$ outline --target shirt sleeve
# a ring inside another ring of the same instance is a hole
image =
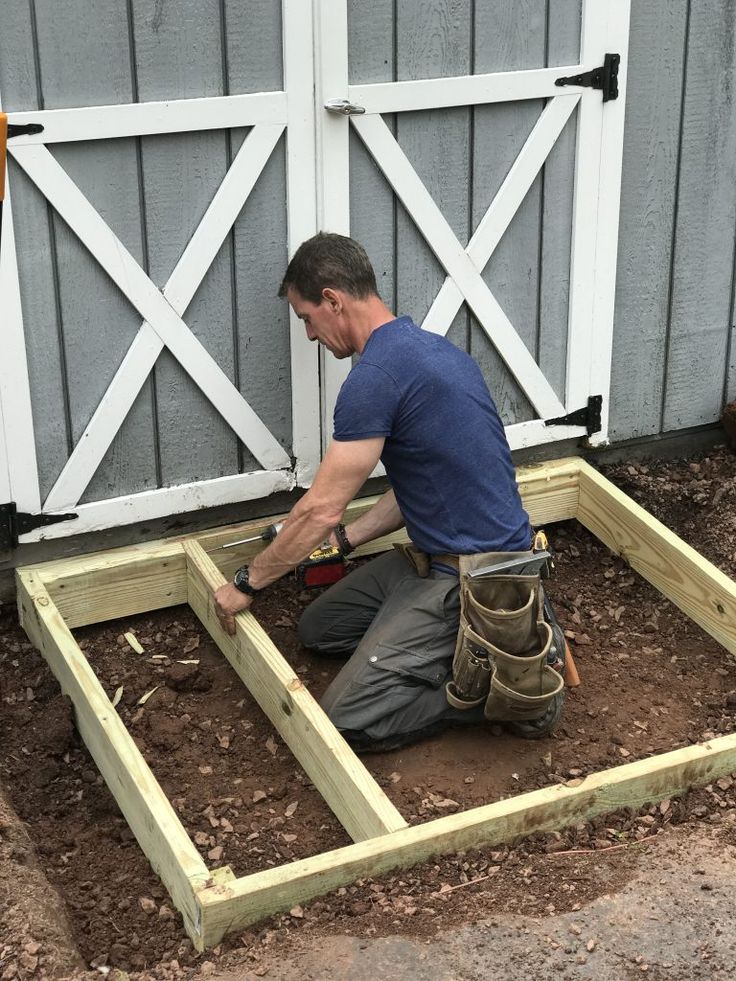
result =
[[[359,363],[354,366],[339,392],[334,413],[334,440],[347,441],[379,437],[387,437],[392,434],[395,418],[398,411],[401,394],[397,382],[382,368],[372,363]]]

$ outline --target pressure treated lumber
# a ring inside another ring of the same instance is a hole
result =
[[[202,936],[205,947],[217,944],[226,931],[237,929],[363,877],[373,876],[421,862],[435,855],[506,843],[533,833],[550,831],[625,807],[637,807],[682,793],[689,788],[700,786],[736,770],[736,734],[732,734],[703,745],[691,746],[568,782],[439,819],[380,838],[336,850],[199,891],[198,900],[202,908]]]
[[[138,545],[46,563],[35,568],[67,625],[72,628],[186,603],[186,562],[181,543],[178,539]]]
[[[40,650],[60,684],[74,705],[77,727],[87,747],[154,870],[161,878],[182,915],[188,933],[193,937],[199,933],[198,912],[193,896],[193,885],[202,886],[211,878],[206,866],[118,715],[37,575],[33,571],[19,570],[17,574],[19,608],[21,623],[32,642]]]
[[[183,541],[197,540],[207,553],[227,542],[257,534],[270,524],[285,517],[281,514],[199,533],[82,556],[53,561],[36,567],[40,577],[70,628],[150,611],[186,602],[187,588]],[[534,525],[574,518],[577,511],[579,458],[570,458],[521,468],[517,475],[523,502]],[[212,553],[213,560],[223,574],[230,579],[236,569],[259,553],[264,546],[260,543],[252,544]],[[405,532],[401,531],[362,546],[354,552],[356,556],[377,553],[391,547],[395,541],[406,541]],[[354,500],[346,509],[344,521],[348,524],[375,503],[376,497]]]
[[[736,584],[696,551],[587,464],[580,460],[580,499],[577,517],[580,522],[676,605],[731,653],[736,655]]]
[[[184,545],[187,557],[189,604],[222,652],[277,729],[320,793],[355,842],[407,827],[406,822],[349,747],[253,616],[247,612],[236,616],[236,635],[232,638],[223,630],[214,611],[213,594],[226,580],[198,543],[189,542]]]
[[[210,555],[204,550],[263,529],[272,519],[257,522],[17,571],[21,622],[75,705],[80,732],[143,849],[182,912],[186,930],[199,951],[218,942],[225,933],[355,880],[419,862],[435,854],[507,842],[534,832],[551,830],[623,807],[633,807],[675,795],[736,770],[736,734],[641,761],[410,828],[356,758],[251,615],[236,617],[237,636],[227,637],[213,612],[212,593],[234,569],[260,551],[260,543]],[[228,867],[209,873],[68,630],[70,626],[188,601],[356,843],[328,853],[237,879]],[[523,499],[534,525],[575,517],[732,652],[736,654],[736,585],[580,459],[573,459],[527,468],[518,475]],[[348,523],[374,502],[369,498],[352,503],[345,514]],[[400,532],[360,549],[367,554],[390,547]]]

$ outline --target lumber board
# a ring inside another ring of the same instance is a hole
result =
[[[736,583],[587,464],[580,461],[580,499],[577,517],[579,521],[731,653],[736,655]]]
[[[522,501],[534,526],[576,518],[578,505],[578,476],[579,466],[583,462],[580,458],[575,457],[526,466],[518,471],[517,479]]]
[[[197,541],[213,560],[225,577],[231,578],[237,568],[257,555],[265,547],[259,542],[214,552],[223,544],[260,533],[270,524],[286,517],[280,514],[192,534],[49,562],[34,568],[70,628],[132,615],[187,602],[186,563],[183,550],[184,541]],[[582,461],[575,457],[523,467],[518,472],[518,482],[523,502],[534,526],[576,517],[578,499],[578,470]],[[362,545],[355,553],[356,557],[377,553],[393,547],[394,542],[407,541],[403,530]],[[344,521],[348,524],[370,508],[379,498],[372,496],[352,501],[346,510]]]
[[[421,862],[435,855],[507,843],[534,833],[550,831],[625,807],[637,807],[683,793],[690,788],[706,784],[736,769],[736,735],[732,734],[701,745],[695,745],[498,802],[395,832],[391,835],[347,847],[198,891],[198,901],[201,905],[203,944],[207,947],[217,944],[226,931],[242,928],[277,911],[286,910],[362,877],[377,875]]]
[[[181,542],[170,540],[133,546],[56,561],[29,568],[38,575],[70,629],[86,625],[186,603],[186,562]]]
[[[210,880],[210,873],[99,682],[45,588],[34,571],[19,570],[17,576],[20,621],[29,637],[41,652],[64,692],[74,704],[76,724],[85,744],[153,868],[162,880],[183,917],[186,930],[196,944],[199,937],[198,909],[194,899],[194,885],[203,886]]]
[[[214,611],[213,592],[226,581],[199,543],[185,543],[188,567],[189,603],[217,645],[281,735],[325,801],[354,841],[383,835],[406,826],[406,822],[344,740],[252,614],[246,612],[236,617],[236,635],[231,637],[223,630]]]

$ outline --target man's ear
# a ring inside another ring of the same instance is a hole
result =
[[[342,300],[338,292],[331,288],[327,287],[322,290],[322,299],[328,303],[333,312],[337,314],[341,312],[343,307]]]

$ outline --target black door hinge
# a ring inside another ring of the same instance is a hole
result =
[[[18,136],[29,135],[35,135],[41,133],[44,129],[43,125],[35,123],[23,124],[14,124],[8,123],[7,130],[7,138],[10,139]]]
[[[18,547],[20,535],[29,533],[37,528],[76,518],[79,516],[75,513],[39,514],[31,514],[17,511],[16,502],[11,502],[0,505],[0,551],[7,551]]]
[[[567,425],[578,426],[585,426],[589,436],[601,431],[602,396],[598,395],[589,397],[587,405],[583,408],[574,411],[565,416],[545,420],[545,426]]]
[[[559,86],[576,85],[601,90],[603,94],[603,102],[612,101],[618,98],[618,75],[621,56],[617,53],[606,53],[603,66],[574,76],[562,77],[555,80],[555,85]]]

